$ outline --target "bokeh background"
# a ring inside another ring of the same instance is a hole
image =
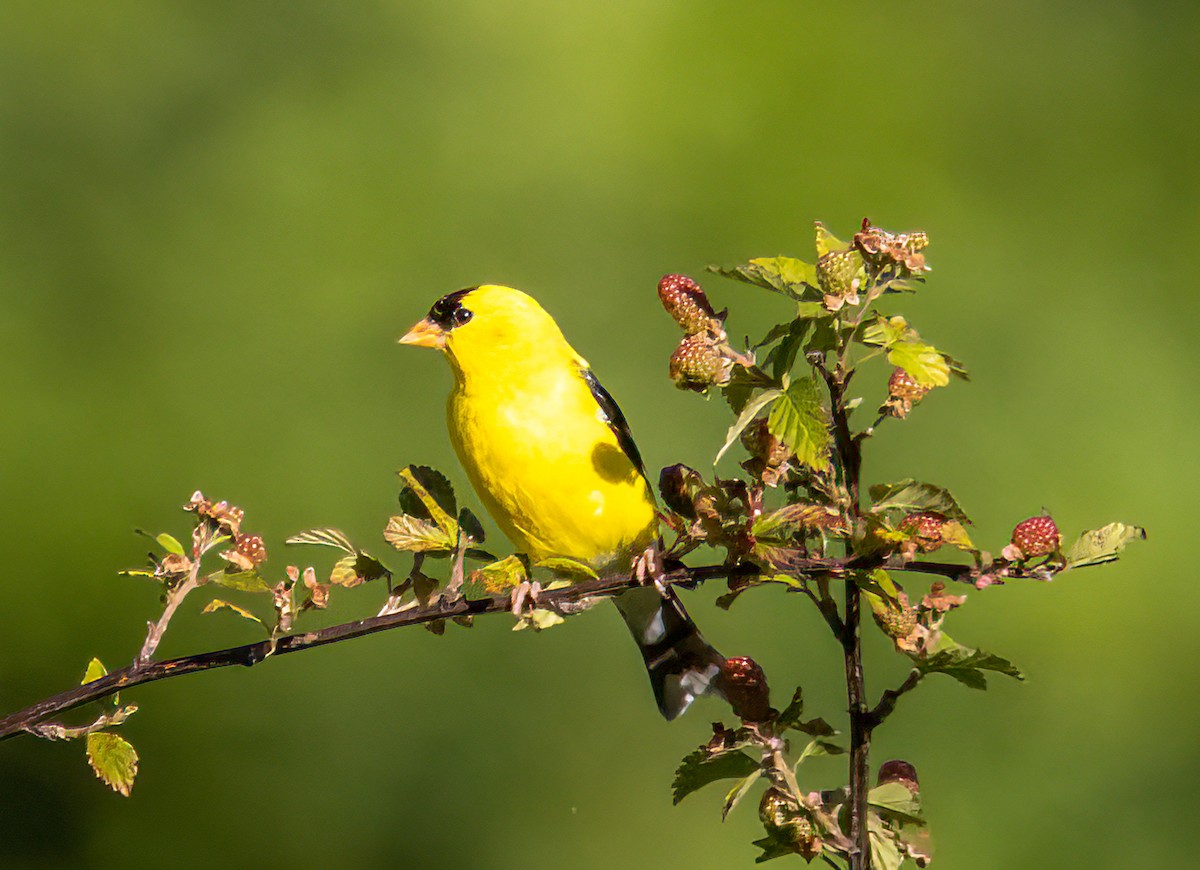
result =
[[[809,256],[814,217],[849,235],[864,213],[887,228],[930,231],[932,282],[903,308],[925,336],[969,363],[975,380],[939,393],[870,446],[865,473],[874,481],[916,475],[950,486],[975,517],[979,542],[998,550],[1015,521],[1048,507],[1068,534],[1116,519],[1147,525],[1151,538],[1116,566],[973,594],[952,629],[958,639],[1011,656],[1030,676],[980,694],[935,677],[877,735],[875,761],[899,755],[918,765],[941,868],[1188,866],[1198,805],[1198,598],[1192,572],[1198,315],[1192,243],[1200,234],[1198,7],[1152,2],[862,4],[638,2],[38,3],[10,0],[0,7],[0,513],[4,563],[0,615],[0,707],[11,710],[73,683],[93,654],[115,667],[131,659],[158,604],[150,584],[114,572],[141,563],[146,547],[131,529],[185,531],[180,505],[195,488],[241,503],[282,566],[284,536],[314,525],[337,525],[378,554],[403,463],[433,463],[466,488],[443,433],[442,404],[451,376],[436,355],[393,344],[441,293],[486,280],[514,283],[539,297],[622,403],[649,464],[709,466],[728,420],[723,404],[675,391],[664,373],[677,333],[653,296],[660,274],[781,253]],[[513,635],[502,618],[438,638],[420,629],[386,633],[248,670],[215,672],[128,692],[143,709],[124,730],[143,758],[132,800],[119,799],[91,777],[78,746],[19,739],[0,745],[0,859],[6,867],[110,866],[725,867],[749,865],[757,826],[752,805],[719,824],[717,787],[672,808],[668,787],[677,759],[706,738],[715,702],[668,726],[654,710],[636,652],[613,610],[604,607],[549,633]],[[803,682],[813,711],[835,718],[844,707],[836,649],[804,602],[765,590],[719,613],[715,587],[690,594],[691,608],[721,649],[758,657],[781,698]],[[248,622],[199,614],[200,600],[180,614],[161,651],[171,655],[254,639]],[[706,283],[736,332],[757,336],[787,308],[765,292],[713,278]],[[877,637],[870,641],[872,695],[904,674]],[[331,621],[375,612],[382,589],[340,595]],[[843,781],[841,759],[805,768],[814,788]]]

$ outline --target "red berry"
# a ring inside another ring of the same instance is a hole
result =
[[[718,687],[737,715],[745,721],[756,722],[766,720],[770,716],[769,697],[769,690],[764,672],[754,660],[747,656],[727,658],[722,664],[718,678]]]
[[[896,367],[890,377],[888,383],[888,390],[889,396],[914,402],[918,401],[930,391],[930,387],[920,384],[904,369],[900,367]]]
[[[715,314],[704,292],[694,280],[686,276],[677,274],[667,274],[658,283],[658,295],[665,309],[688,335],[706,331],[714,322]]]
[[[1052,554],[1058,551],[1061,545],[1061,535],[1053,519],[1047,515],[1041,515],[1024,520],[1014,528],[1011,541],[1013,546],[1019,550],[1023,558],[1035,558]]]
[[[919,789],[919,783],[915,766],[903,760],[894,759],[886,762],[879,768],[877,776],[877,784],[881,785],[891,782],[899,782],[906,786],[910,792],[916,793]]]
[[[244,534],[238,536],[236,540],[236,551],[255,566],[267,560],[267,552],[261,536],[253,534]]]
[[[913,540],[921,552],[933,552],[940,548],[943,543],[941,533],[947,519],[944,515],[936,512],[925,511],[911,513],[905,516],[900,524],[900,530],[911,535]]]

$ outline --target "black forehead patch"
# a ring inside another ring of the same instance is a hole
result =
[[[433,304],[429,312],[429,319],[444,329],[449,330],[469,319],[469,313],[465,318],[461,312],[465,312],[461,301],[469,294],[474,291],[477,287],[468,287],[446,295]]]

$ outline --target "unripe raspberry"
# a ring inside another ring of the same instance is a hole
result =
[[[916,402],[923,398],[930,391],[930,387],[920,384],[903,367],[896,367],[890,377],[888,383],[888,390],[889,396]]]
[[[909,637],[917,625],[916,609],[904,602],[899,607],[892,605],[881,611],[873,611],[877,623],[884,633],[895,640],[902,640]]]
[[[742,656],[725,659],[721,666],[717,681],[718,687],[723,695],[730,704],[735,714],[745,721],[758,722],[766,719],[770,716],[769,697],[769,690],[764,672],[754,660],[748,657]]]
[[[771,787],[764,793],[759,806],[759,817],[766,831],[790,844],[798,854],[805,856],[808,860],[820,853],[822,846],[820,839],[815,836],[812,823],[808,816],[800,812],[798,805],[795,800],[779,789]]]
[[[729,382],[732,362],[723,357],[710,337],[704,333],[686,335],[669,359],[669,375],[678,388],[702,392],[712,385],[722,385]]]
[[[886,762],[880,767],[877,776],[877,785],[883,785],[890,782],[900,782],[911,792],[915,794],[919,791],[919,783],[917,773],[913,765],[903,760],[894,759]]]
[[[820,288],[826,295],[838,297],[855,297],[859,288],[858,273],[863,263],[862,256],[858,251],[852,250],[831,251],[821,256],[817,262],[817,275]]]
[[[742,444],[750,455],[761,460],[768,466],[777,466],[783,463],[791,456],[791,452],[783,442],[769,431],[767,418],[759,418],[750,423],[743,432],[740,439]]]
[[[236,540],[236,551],[253,565],[259,565],[267,560],[267,552],[261,536],[254,534],[244,534],[238,536]]]
[[[942,546],[943,542],[941,535],[941,531],[947,520],[945,516],[936,512],[925,511],[911,513],[905,516],[900,523],[900,530],[912,536],[911,540],[920,552],[934,552]]]
[[[688,335],[706,331],[714,323],[715,314],[704,292],[696,282],[687,276],[675,274],[667,274],[658,283],[658,295],[665,309]]]
[[[1049,555],[1058,551],[1061,545],[1061,535],[1053,519],[1047,515],[1041,515],[1024,520],[1016,526],[1013,532],[1011,542],[1019,553],[1018,558],[1035,558]]]

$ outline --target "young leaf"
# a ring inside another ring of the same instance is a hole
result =
[[[904,861],[904,857],[893,834],[889,831],[877,819],[871,818],[869,828],[869,838],[871,849],[871,867],[875,870],[900,870]]]
[[[714,755],[702,747],[685,757],[676,772],[673,784],[673,803],[678,804],[687,796],[706,785],[723,779],[742,778],[760,770],[760,764],[741,750],[724,752]]]
[[[714,460],[715,466],[724,454],[763,408],[783,395],[783,391],[770,389],[765,391],[746,404],[735,422],[728,431],[725,441]]]
[[[86,748],[88,760],[97,777],[107,784],[110,788],[126,797],[130,795],[138,770],[138,755],[130,743],[117,735],[104,731],[88,734],[86,740]]]
[[[772,407],[768,419],[768,430],[795,453],[798,462],[818,470],[825,470],[830,465],[829,450],[831,440],[826,413],[821,403],[818,387],[812,378],[798,378],[791,383],[786,391]]]
[[[722,821],[726,820],[729,814],[762,776],[762,770],[755,770],[730,789],[725,798],[722,809]]]
[[[1000,656],[963,646],[943,634],[936,652],[928,656],[911,655],[915,666],[922,674],[943,673],[971,688],[984,690],[988,687],[984,671],[993,671],[1023,681],[1025,676],[1012,662]]]
[[[891,509],[899,510],[907,513],[917,511],[932,511],[963,523],[970,523],[969,519],[949,491],[943,488],[909,478],[898,482],[887,484],[878,484],[870,487],[869,494],[874,504],[872,510],[877,513]]]
[[[912,791],[903,782],[891,781],[879,785],[871,789],[868,793],[868,801],[870,805],[904,817],[909,820],[916,822],[923,822],[922,807],[919,794]]]
[[[565,619],[555,611],[539,608],[528,611],[523,612],[514,626],[512,631],[519,631],[530,627],[535,633],[563,623]]]
[[[941,387],[949,384],[950,366],[945,357],[930,345],[917,341],[900,341],[890,346],[887,358],[890,363],[903,369],[923,387]]]
[[[265,625],[259,617],[239,606],[221,599],[213,599],[203,608],[202,613],[205,614],[212,613],[226,608],[245,619],[253,621],[257,623],[265,628]]]
[[[89,663],[84,676],[81,682],[81,686],[106,676],[108,672],[106,668],[99,659],[94,657]]]
[[[160,546],[166,551],[175,555],[184,556],[185,552],[181,543],[175,538],[167,533],[161,533],[154,538]]]
[[[479,583],[489,594],[503,594],[514,588],[527,579],[525,564],[515,555],[510,555],[503,559],[481,567],[471,573],[470,578],[473,583]]]
[[[1084,532],[1072,546],[1066,556],[1068,568],[1102,564],[1116,560],[1129,541],[1146,539],[1146,530],[1140,527],[1118,523],[1111,523],[1100,528]]]
[[[405,512],[419,518],[433,520],[452,540],[457,538],[458,527],[454,517],[458,512],[453,489],[447,478],[439,472],[429,467],[410,465],[397,472],[407,485],[400,495],[400,503]]]
[[[444,529],[424,519],[405,514],[390,517],[383,534],[386,541],[398,550],[415,552],[450,551],[455,549],[455,537],[447,533]]]
[[[253,593],[268,593],[272,591],[272,587],[255,569],[245,571],[229,570],[216,571],[206,576],[206,581],[217,584],[230,589]]]
[[[815,241],[817,254],[818,258],[830,252],[845,250],[848,246],[827,230],[827,228],[819,221],[815,221]]]
[[[745,264],[727,268],[714,265],[707,266],[707,271],[729,278],[784,294],[798,301],[807,288],[814,288],[818,285],[815,265],[793,258],[781,256],[772,258],[756,258]]]
[[[288,538],[285,543],[291,545],[305,544],[331,546],[349,553],[355,552],[355,548],[340,530],[333,528],[316,528],[299,533]]]

